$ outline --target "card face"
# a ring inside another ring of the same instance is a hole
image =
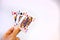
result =
[[[28,27],[32,21],[33,19],[34,18],[30,16],[26,13],[21,13],[13,12],[14,19],[15,23],[15,25],[21,25],[19,27],[22,29],[24,29],[24,31],[28,29]]]
[[[28,27],[32,21],[33,18],[29,16],[26,18],[24,18],[20,25],[22,26],[20,27],[28,28]]]

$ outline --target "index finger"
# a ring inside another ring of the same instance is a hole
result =
[[[13,32],[14,28],[14,27],[10,28],[4,35],[4,37],[7,37],[8,36]]]

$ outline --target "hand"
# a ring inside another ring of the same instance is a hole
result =
[[[3,36],[2,40],[21,40],[17,37],[16,36],[21,30],[20,29],[16,27],[13,27],[9,29]]]

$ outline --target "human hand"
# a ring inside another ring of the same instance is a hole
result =
[[[16,36],[21,30],[20,29],[16,27],[13,27],[9,29],[3,36],[2,40],[21,40],[17,37]]]

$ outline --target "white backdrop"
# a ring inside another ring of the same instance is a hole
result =
[[[1,4],[0,7],[0,39],[4,33],[13,25],[13,20],[12,19],[13,15],[12,17],[11,12],[13,10],[19,11],[18,10],[24,11],[23,10],[28,12],[28,14],[29,14],[36,18],[37,19],[33,22],[31,24],[29,27],[29,29],[27,33],[20,32],[18,35],[19,36],[21,40],[59,40],[59,25],[58,27],[59,23],[59,11],[58,6],[54,1],[50,0],[1,0],[0,3]]]

